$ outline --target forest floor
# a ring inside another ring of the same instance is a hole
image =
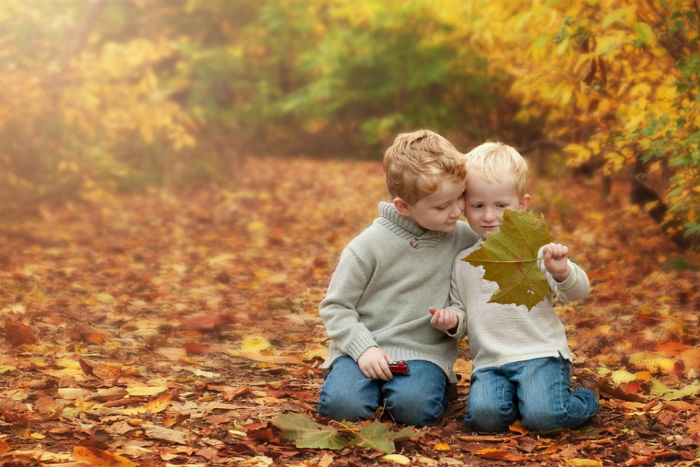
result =
[[[116,196],[97,190],[59,209],[46,205],[19,220],[5,222],[0,233],[0,466],[251,466],[462,465],[485,466],[700,466],[700,430],[699,257],[675,248],[642,209],[629,205],[625,185],[616,183],[608,199],[602,200],[595,180],[541,179],[532,184],[535,210],[544,213],[555,240],[569,245],[572,258],[586,270],[593,285],[588,299],[558,308],[576,359],[574,374],[595,376],[603,387],[600,413],[580,429],[531,433],[516,424],[503,434],[470,433],[461,426],[471,375],[467,344],[460,346],[458,397],[439,426],[419,429],[411,439],[396,442],[394,454],[359,446],[330,449],[297,448],[273,423],[280,414],[295,413],[332,428],[334,424],[314,417],[322,376],[319,367],[327,352],[327,340],[317,310],[342,247],[374,219],[378,202],[386,197],[381,169],[378,163],[259,158],[247,160],[228,186],[209,186],[177,193],[154,189],[141,193]],[[385,428],[402,429],[382,416]]]

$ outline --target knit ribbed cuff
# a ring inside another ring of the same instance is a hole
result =
[[[378,345],[370,335],[366,334],[360,336],[351,344],[347,350],[347,354],[352,357],[356,362],[363,352],[370,347]]]
[[[566,292],[571,290],[577,286],[578,280],[578,276],[577,271],[570,260],[567,260],[569,269],[569,276],[565,280],[561,282],[557,282],[557,286],[561,291]]]

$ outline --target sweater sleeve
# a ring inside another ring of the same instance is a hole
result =
[[[553,293],[556,293],[562,303],[566,303],[583,299],[588,295],[590,288],[589,280],[583,269],[570,260],[567,259],[570,273],[567,279],[562,282],[557,282],[551,274],[547,272],[543,262],[540,258],[538,261],[538,266],[541,272],[545,274],[547,280]],[[538,253],[538,257],[542,256],[542,246]]]
[[[458,322],[457,331],[453,334],[447,334],[457,339],[461,339],[465,337],[467,330],[466,322],[467,318],[466,313],[466,300],[462,294],[465,288],[463,283],[464,279],[460,273],[460,270],[464,265],[460,255],[458,255],[454,263],[451,278],[451,283],[448,309],[454,312],[458,318]]]
[[[342,253],[337,267],[330,282],[327,294],[320,304],[319,313],[325,325],[328,336],[338,347],[342,352],[357,360],[367,348],[377,345],[369,330],[360,321],[359,313],[356,308],[371,274],[360,262],[357,257],[351,249],[346,248]]]
[[[564,303],[580,300],[584,298],[588,295],[590,288],[589,280],[585,272],[577,265],[569,260],[568,262],[570,274],[566,280],[560,283],[555,280],[552,276],[548,274],[548,279],[552,288],[557,294],[560,300]]]

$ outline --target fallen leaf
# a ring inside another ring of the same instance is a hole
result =
[[[175,430],[155,425],[145,424],[141,426],[144,430],[147,437],[168,442],[172,442],[183,445],[187,444],[186,434],[180,431]]]
[[[654,372],[661,372],[670,373],[674,368],[674,363],[672,359],[663,356],[654,352],[644,351],[631,354],[629,357],[629,363],[634,366]]]
[[[401,465],[411,465],[411,460],[407,457],[403,455],[399,454],[388,454],[381,457],[380,460]]]
[[[131,396],[153,396],[161,393],[168,390],[168,388],[164,386],[148,386],[144,387],[127,387],[126,389],[127,393]]]
[[[700,380],[695,380],[691,383],[684,386],[678,389],[671,389],[659,381],[657,380],[652,380],[652,384],[650,389],[650,393],[660,397],[665,400],[676,400],[694,396],[700,393]]]
[[[132,408],[126,409],[122,409],[120,412],[125,415],[129,415],[150,414],[158,413],[164,411],[169,405],[172,399],[173,395],[168,393],[163,395],[158,398],[143,405],[139,407]]]
[[[39,342],[38,338],[35,336],[31,327],[21,322],[9,320],[5,322],[5,337],[7,341],[14,345],[35,344]]]
[[[521,455],[512,453],[504,449],[498,448],[485,448],[477,451],[474,453],[482,457],[490,459],[501,460],[514,461],[519,462],[526,458]]]
[[[300,414],[283,414],[276,417],[272,423],[281,430],[281,436],[294,442],[297,447],[302,448],[333,449],[338,449],[348,446],[348,441],[334,428],[326,425],[322,425],[314,422],[307,417]]]
[[[603,463],[599,460],[595,459],[575,458],[565,459],[565,467],[602,467]]]
[[[226,352],[233,356],[266,363],[287,364],[293,364],[304,365],[304,362],[298,357],[279,355],[265,355],[254,352],[240,351],[230,349]]]
[[[94,467],[136,467],[140,465],[125,457],[105,451],[90,447],[84,446],[74,446],[72,454],[76,460],[85,462]]]
[[[268,349],[271,345],[269,341],[265,337],[261,336],[249,336],[244,339],[240,347],[242,351],[251,352],[258,352],[262,350]]]

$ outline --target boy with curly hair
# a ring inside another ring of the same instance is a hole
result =
[[[378,219],[345,246],[319,310],[330,339],[329,357],[322,367],[330,370],[321,389],[318,412],[321,417],[352,421],[371,418],[380,406],[397,422],[418,426],[432,425],[440,421],[447,407],[447,384],[458,381],[452,368],[457,355],[457,344],[454,332],[444,327],[445,313],[428,314],[427,309],[437,303],[446,306],[449,298],[451,265],[457,252],[474,244],[479,238],[461,218],[464,212],[465,167],[463,155],[445,138],[427,129],[398,135],[383,157],[383,166],[388,190],[393,202],[380,202]],[[388,363],[394,360],[407,361],[408,374],[392,375]]]

